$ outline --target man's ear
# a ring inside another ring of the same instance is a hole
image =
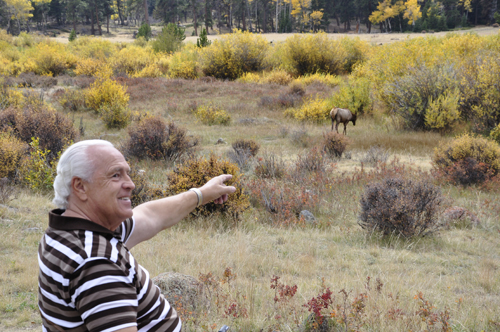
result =
[[[72,192],[75,196],[79,198],[80,201],[86,201],[88,197],[87,194],[87,190],[88,188],[85,181],[82,179],[77,177],[73,177],[71,181],[71,186]]]

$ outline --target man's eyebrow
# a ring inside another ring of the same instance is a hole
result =
[[[128,173],[131,171],[130,167],[117,166],[115,167],[110,168],[108,174],[124,171]]]

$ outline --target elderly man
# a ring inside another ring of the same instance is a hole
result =
[[[111,143],[101,140],[86,140],[72,145],[62,155],[57,167],[57,176],[54,183],[55,195],[54,203],[60,208],[49,212],[49,226],[40,243],[38,257],[40,269],[39,276],[39,307],[43,323],[43,331],[119,331],[123,332],[140,331],[180,331],[181,323],[177,314],[150,279],[147,270],[140,266],[129,251],[134,245],[151,238],[159,232],[176,224],[198,206],[211,201],[220,204],[225,202],[229,194],[235,191],[235,187],[223,185],[232,175],[221,175],[210,180],[205,185],[174,196],[144,203],[132,209],[130,199],[134,184],[129,176],[130,168],[123,156]]]

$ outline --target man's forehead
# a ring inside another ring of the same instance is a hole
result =
[[[129,168],[127,163],[123,155],[120,151],[113,147],[107,146],[93,146],[95,147],[90,147],[87,151],[89,157],[93,162],[96,168],[105,168],[101,171],[105,171],[110,168]]]

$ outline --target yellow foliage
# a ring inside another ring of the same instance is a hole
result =
[[[36,44],[33,48],[28,49],[20,61],[24,62],[24,72],[33,72],[39,75],[57,76],[68,69],[74,69],[78,60],[76,56],[69,52],[63,44],[56,42],[45,42]]]
[[[230,125],[231,117],[225,110],[221,110],[216,107],[212,105],[205,106],[199,106],[195,112],[195,117],[204,124],[211,125],[221,124],[222,125]]]
[[[113,73],[111,67],[103,60],[91,58],[84,58],[79,60],[74,71],[75,75],[83,75],[92,77],[93,76],[105,79],[111,77]]]
[[[26,149],[27,145],[19,139],[14,136],[9,132],[0,132],[0,178],[8,177],[12,178],[14,176],[15,172],[19,165],[19,162]]]
[[[138,76],[141,71],[145,68],[149,66],[154,66],[156,62],[157,57],[151,48],[143,48],[138,46],[132,45],[128,45],[127,47],[120,50],[111,60],[111,65],[115,73],[125,73],[132,77]],[[148,70],[151,72],[151,69]]]
[[[214,40],[212,44],[200,50],[200,57],[202,70],[205,75],[220,78],[236,79],[247,72],[255,72],[261,70],[263,66],[266,53],[269,48],[269,43],[263,36],[246,32],[242,32],[236,29],[235,33],[225,35],[218,39]]]
[[[283,70],[274,70],[269,72],[265,72],[262,78],[261,77],[261,82],[266,83],[272,83],[282,85],[287,85],[293,81],[293,79],[291,75],[285,71]]]
[[[7,86],[3,84],[3,80],[1,79],[0,79],[0,106],[3,110],[4,109],[10,106],[17,108],[24,104],[24,97],[21,91],[20,91],[16,89],[8,88]]]
[[[248,72],[240,76],[237,80],[238,82],[249,83],[259,83],[261,78],[261,77],[258,73]]]
[[[118,48],[117,44],[101,38],[87,36],[83,36],[76,39],[67,46],[70,51],[77,56],[81,58],[91,58],[103,61],[107,59],[111,58],[118,52]]]
[[[199,75],[198,54],[199,49],[194,45],[190,44],[185,47],[181,50],[175,53],[170,57],[169,70],[169,77],[174,78],[196,79]]]
[[[86,106],[93,110],[97,112],[104,106],[111,107],[111,106],[124,108],[128,107],[129,96],[126,92],[126,88],[115,81],[110,79],[105,79],[103,80],[98,80],[91,84],[91,85],[86,93],[85,100]]]
[[[456,138],[448,144],[439,145],[434,152],[433,161],[438,168],[445,169],[451,166],[456,162],[465,160],[467,158],[473,158],[478,162],[487,164],[497,173],[500,169],[500,147],[496,142],[482,137],[476,137],[469,134],[465,134]]]
[[[331,97],[331,105],[336,107],[349,109],[352,112],[358,114],[367,113],[371,113],[372,107],[372,101],[370,95],[370,83],[367,78],[350,76],[348,81],[341,84],[339,90]]]
[[[292,109],[286,112],[291,115],[296,119],[301,121],[314,122],[319,123],[323,121],[328,118],[330,109],[331,109],[330,104],[325,100],[319,96],[312,98],[306,98],[303,103],[300,109]]]
[[[305,86],[307,86],[316,82],[319,82],[328,85],[332,87],[338,86],[342,81],[340,77],[335,75],[327,74],[313,73],[315,74],[307,74],[303,76],[301,76],[293,80],[294,85],[295,84],[299,84]]]
[[[99,109],[98,113],[100,114],[100,118],[105,124],[106,128],[116,128],[120,129],[124,128],[131,122],[132,114],[128,107],[124,107],[118,104],[103,104]]]
[[[432,97],[429,101],[429,105],[427,110],[425,114],[425,120],[426,126],[433,129],[444,130],[449,129],[460,117],[460,112],[458,108],[459,94],[459,90],[445,92],[433,101]]]
[[[52,188],[53,186],[54,179],[56,175],[57,160],[59,159],[61,152],[59,152],[57,158],[49,162],[48,157],[50,150],[43,149],[40,147],[38,138],[32,138],[32,142],[30,144],[30,156],[24,159],[19,169],[19,174],[21,181],[32,189],[37,190],[47,190]]]
[[[329,39],[325,33],[303,35],[296,34],[282,42],[276,44],[268,58],[269,63],[276,68],[281,68],[297,76],[317,73],[342,74],[345,70],[345,66],[348,54],[341,41]]]

